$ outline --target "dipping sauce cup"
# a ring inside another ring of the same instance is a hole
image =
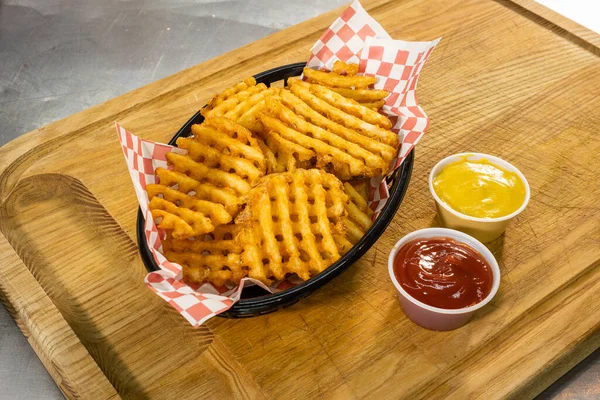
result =
[[[441,224],[445,227],[462,231],[485,243],[496,239],[503,234],[511,220],[525,209],[530,199],[530,187],[524,175],[515,167],[511,164],[497,157],[480,153],[460,153],[445,158],[436,164],[431,171],[429,178],[429,187],[432,195],[436,202],[437,213]],[[450,164],[464,160],[469,161],[476,161],[484,159],[492,164],[517,175],[521,180],[525,188],[525,197],[523,202],[519,208],[513,212],[505,216],[490,218],[483,218],[475,217],[461,213],[452,208],[439,197],[434,188],[434,179],[444,168]]]
[[[498,290],[500,282],[500,271],[496,259],[488,249],[481,242],[466,234],[455,230],[443,228],[427,228],[410,233],[398,241],[391,251],[388,260],[388,269],[390,277],[399,294],[400,304],[406,316],[415,323],[426,329],[444,331],[455,329],[464,325],[471,317],[475,311],[483,307],[492,300]],[[402,286],[396,277],[394,264],[400,249],[406,244],[419,239],[432,239],[435,238],[445,238],[466,245],[477,252],[487,262],[492,273],[492,282],[490,292],[478,303],[462,308],[449,309],[434,307],[424,303],[409,294]]]

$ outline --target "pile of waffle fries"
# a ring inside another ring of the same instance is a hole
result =
[[[215,96],[201,112],[205,121],[192,127],[193,137],[177,139],[177,146],[186,150],[187,154],[171,153],[167,155],[168,169],[158,168],[155,172],[159,183],[147,185],[151,213],[158,227],[166,230],[167,236],[163,243],[163,253],[167,259],[182,266],[184,280],[189,283],[236,284],[244,277],[253,278],[268,285],[294,275],[305,281],[325,270],[358,242],[372,224],[372,213],[368,205],[368,178],[385,175],[398,151],[399,141],[397,134],[391,131],[391,121],[379,111],[388,92],[371,88],[377,78],[357,75],[358,66],[337,61],[330,73],[304,68],[304,80],[290,77],[285,88],[268,86],[249,78]]]

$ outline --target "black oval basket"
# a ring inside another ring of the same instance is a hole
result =
[[[296,286],[278,293],[272,294],[257,286],[252,286],[244,289],[240,300],[232,306],[229,310],[218,315],[222,317],[235,318],[257,316],[272,312],[295,303],[300,299],[309,295],[348,268],[362,256],[379,238],[393,218],[401,202],[408,187],[412,171],[414,156],[414,149],[400,167],[387,180],[390,197],[376,221],[356,245],[336,262],[318,275]],[[289,77],[300,76],[306,63],[295,63],[272,69],[258,74],[254,76],[257,82],[269,85],[282,79],[285,86]],[[155,271],[159,269],[148,247],[144,230],[145,221],[140,208],[137,219],[137,240],[142,259],[149,271]],[[169,145],[176,145],[177,138],[191,136],[191,126],[203,122],[203,117],[198,111],[177,133],[170,141]]]

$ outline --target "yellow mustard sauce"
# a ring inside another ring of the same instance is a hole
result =
[[[481,218],[494,218],[506,216],[517,210],[524,203],[526,192],[524,184],[517,174],[504,169],[484,159],[467,161],[467,155],[461,160],[447,165],[433,180],[434,189],[439,198],[456,211],[469,216]]]

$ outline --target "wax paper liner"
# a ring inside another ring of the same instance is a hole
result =
[[[392,162],[392,172],[397,169],[419,140],[428,126],[429,120],[417,101],[416,92],[417,80],[426,61],[440,39],[429,42],[409,42],[391,39],[385,31],[363,8],[357,0],[344,11],[313,46],[307,65],[312,68],[330,70],[336,60],[359,63],[359,72],[378,77],[375,88],[390,91],[382,111],[393,121],[393,131],[398,133],[402,143],[398,155]],[[271,292],[284,290],[298,282],[293,280],[279,282],[268,288],[260,282],[247,278],[237,287],[216,287],[211,284],[189,285],[183,282],[181,265],[169,262],[162,254],[162,242],[165,232],[157,228],[148,207],[149,201],[145,190],[146,184],[155,183],[154,171],[157,167],[168,168],[165,155],[171,151],[186,153],[181,149],[167,145],[143,140],[116,124],[117,131],[135,190],[145,221],[145,234],[149,248],[160,270],[148,274],[145,279],[147,286],[176,309],[194,326],[198,326],[210,318],[228,309],[240,298],[243,287],[249,284],[257,284]],[[370,180],[370,205],[376,218],[389,198],[389,191],[382,176]]]

